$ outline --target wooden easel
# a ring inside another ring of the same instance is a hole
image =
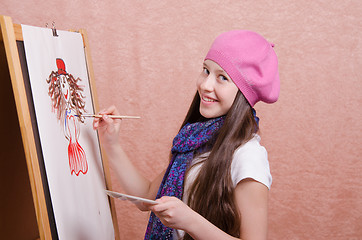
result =
[[[14,239],[14,234],[20,232],[19,236],[23,236],[30,239],[36,234],[35,239],[54,239],[54,230],[52,226],[52,218],[51,207],[49,207],[49,195],[44,177],[43,167],[41,161],[41,153],[37,144],[37,130],[34,126],[34,116],[32,116],[33,106],[27,89],[28,85],[27,81],[28,75],[26,64],[24,57],[23,41],[21,25],[12,23],[12,19],[7,16],[0,16],[1,31],[0,40],[0,70],[1,82],[0,93],[2,102],[0,106],[3,110],[0,130],[0,134],[5,135],[1,141],[1,160],[0,168],[3,172],[3,178],[9,178],[6,182],[2,181],[0,190],[2,198],[10,200],[0,200],[0,208],[5,211],[1,220],[5,223],[10,221],[9,225],[0,228],[0,237],[6,239]],[[94,77],[87,35],[85,30],[77,31],[82,34],[89,78],[95,111],[99,110],[95,86]],[[116,240],[119,239],[119,234],[114,202],[115,201],[109,198]],[[110,176],[108,162],[106,156],[102,154],[106,185],[110,190]],[[37,226],[38,229],[32,229],[24,231],[24,224]],[[24,210],[16,211],[20,204],[27,204]],[[17,203],[18,197],[23,199]],[[28,203],[33,200],[33,206]],[[15,227],[12,221],[18,223]],[[15,176],[14,172],[21,176]],[[26,176],[28,173],[28,180]]]

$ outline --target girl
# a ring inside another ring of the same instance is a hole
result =
[[[271,44],[258,34],[250,31],[236,30],[219,35],[212,45],[204,61],[202,74],[197,81],[197,92],[179,132],[173,141],[172,154],[169,166],[154,181],[149,181],[140,175],[124,153],[118,141],[120,121],[109,118],[108,114],[119,114],[114,106],[102,112],[103,118],[94,120],[94,128],[98,130],[103,145],[125,191],[130,194],[157,200],[157,205],[138,204],[138,209],[152,211],[144,239],[267,239],[267,216],[268,194],[272,179],[270,173],[266,149],[259,144],[258,127],[258,120],[252,107],[260,100],[270,104],[277,100],[279,93],[279,79],[277,58]]]
[[[80,132],[79,122],[84,122],[84,120],[80,117],[84,111],[85,105],[82,92],[83,88],[78,85],[79,78],[75,79],[72,75],[67,73],[65,69],[65,64],[63,60],[57,57],[56,62],[58,68],[58,72],[52,71],[48,79],[46,80],[49,85],[48,94],[51,98],[52,102],[52,107],[57,113],[57,119],[62,122],[65,138],[69,141],[68,150],[68,157],[71,176],[74,172],[77,176],[81,173],[86,174],[88,170],[88,166],[85,153],[78,141]]]

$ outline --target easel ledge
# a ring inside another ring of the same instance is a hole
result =
[[[52,239],[45,196],[38,156],[36,144],[34,137],[34,132],[24,81],[23,73],[20,61],[18,48],[16,41],[23,41],[22,28],[20,24],[13,24],[11,17],[0,15],[0,41],[4,44],[9,73],[15,101],[21,134],[29,177],[39,231],[40,239]],[[90,86],[95,111],[99,112],[98,98],[95,86],[93,67],[91,59],[87,34],[85,30],[73,31],[74,32],[79,32],[82,36]],[[112,189],[110,185],[111,181],[108,160],[101,148],[104,174],[107,189]],[[119,239],[119,232],[114,200],[109,198],[114,230],[115,238]]]

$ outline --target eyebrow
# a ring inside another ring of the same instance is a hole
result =
[[[220,67],[221,69],[216,70],[216,74],[217,73],[225,75],[226,78],[228,76],[226,72]],[[207,69],[211,68],[205,63],[203,63],[203,66],[209,68]]]

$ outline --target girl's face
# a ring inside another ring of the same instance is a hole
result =
[[[59,75],[60,84],[63,96],[64,96],[66,102],[68,102],[70,98],[70,96],[69,85],[65,75]]]
[[[200,105],[199,110],[201,115],[206,118],[213,118],[218,117],[224,115],[228,112],[232,105],[238,91],[237,87],[225,71],[216,63],[210,60],[205,60],[202,74],[197,81],[197,89],[200,96]]]

